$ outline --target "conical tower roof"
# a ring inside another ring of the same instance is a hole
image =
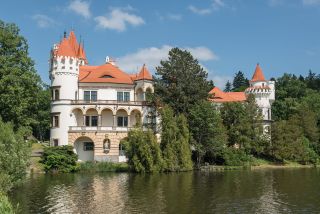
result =
[[[152,80],[152,76],[147,68],[145,64],[144,63],[143,67],[142,67],[140,72],[139,72],[137,77],[136,80]]]
[[[251,82],[253,82],[266,81],[262,70],[259,64],[259,62],[256,67],[255,71],[252,77]]]

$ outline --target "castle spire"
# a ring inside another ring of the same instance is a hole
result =
[[[262,70],[258,62],[254,73],[252,77],[251,82],[253,82],[266,81]]]

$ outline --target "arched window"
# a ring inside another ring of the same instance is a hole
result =
[[[104,153],[109,153],[111,145],[110,139],[105,139],[103,143],[103,147]]]

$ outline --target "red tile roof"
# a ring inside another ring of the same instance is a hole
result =
[[[133,76],[134,80],[152,80],[152,76],[147,68],[145,64],[144,64],[139,73],[134,77]]]
[[[246,97],[245,92],[225,92],[221,91],[218,87],[215,87],[208,93],[214,96],[208,100],[219,103],[232,102],[241,102],[246,100]]]
[[[83,47],[83,44],[79,44],[73,31],[71,31],[68,38],[63,38],[62,40],[58,45],[57,51],[56,49],[54,53],[54,54],[58,56],[63,56],[76,57],[85,60],[86,64],[87,62],[85,51]]]
[[[262,70],[259,64],[259,62],[256,67],[255,71],[252,77],[251,82],[266,81]]]
[[[133,82],[131,78],[128,74],[124,72],[114,65],[113,66],[111,63],[107,63],[99,66],[80,66],[79,82],[86,83],[116,83],[129,84],[133,84]]]

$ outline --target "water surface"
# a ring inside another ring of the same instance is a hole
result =
[[[195,172],[143,175],[125,173],[75,174],[53,175],[32,175],[25,184],[13,191],[10,197],[13,203],[19,203],[21,213],[320,213],[320,169],[259,169],[257,170],[247,170],[216,172]]]

